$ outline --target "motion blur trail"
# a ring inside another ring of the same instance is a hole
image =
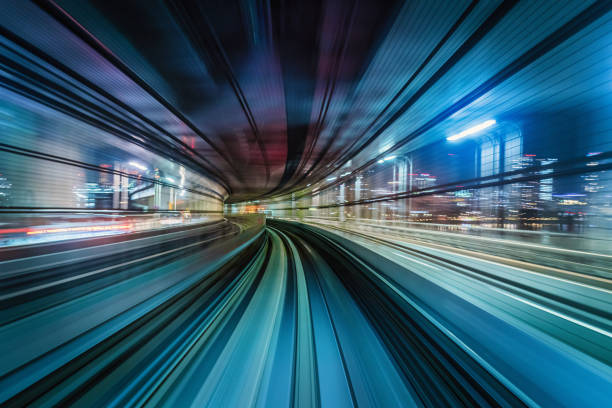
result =
[[[549,275],[519,289],[503,285],[502,272],[483,269],[485,263],[459,266],[457,257],[445,264],[442,255],[371,238],[347,237],[331,229],[269,219],[266,228],[250,220],[241,222],[215,222],[197,228],[65,251],[61,244],[51,252],[2,262],[0,347],[7,352],[0,367],[0,399],[8,406],[46,406],[71,404],[78,406],[258,406],[265,407],[306,406],[340,407],[347,406],[604,406],[610,402],[610,293],[600,278],[598,287],[581,283],[569,306],[555,303]],[[100,256],[110,244],[116,256]],[[586,344],[583,339],[599,339],[597,344]]]

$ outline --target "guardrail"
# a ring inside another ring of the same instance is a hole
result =
[[[306,217],[301,220],[293,218],[289,219],[324,227],[333,227],[349,232],[353,231],[373,235],[382,236],[388,240],[408,240],[484,253],[535,264],[576,272],[603,277],[607,279],[612,278],[612,247],[610,240],[602,239],[594,239],[574,234],[566,234],[529,231],[525,234],[522,230],[510,232],[493,229],[456,229],[452,231],[434,231],[415,227],[375,221],[346,221],[342,222],[328,218],[320,219],[312,217]]]

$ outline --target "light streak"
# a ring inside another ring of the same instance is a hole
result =
[[[143,171],[147,171],[147,167],[139,163],[132,161],[130,161],[129,164],[130,165],[139,169]]]
[[[79,232],[92,232],[105,231],[126,230],[130,230],[133,226],[130,224],[125,224],[121,225],[115,225],[93,226],[74,227],[52,228],[44,229],[26,230],[26,234],[29,235],[45,234],[54,233]]]
[[[450,141],[455,141],[468,136],[475,134],[496,124],[496,120],[492,119],[484,122],[478,125],[474,126],[454,135],[446,138]]]

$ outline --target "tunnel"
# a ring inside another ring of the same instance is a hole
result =
[[[0,406],[13,407],[480,407],[612,407],[612,0],[1,0],[0,25]]]

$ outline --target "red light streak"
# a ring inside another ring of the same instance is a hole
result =
[[[32,235],[52,233],[79,232],[93,232],[104,231],[127,230],[133,229],[131,224],[126,224],[124,225],[115,225],[93,226],[72,227],[54,228],[42,228],[44,229],[25,228],[0,229],[0,234],[10,234],[25,233],[28,235]]]
[[[127,224],[123,225],[114,225],[94,226],[72,227],[57,228],[39,229],[28,229],[25,233],[28,235],[46,234],[53,233],[80,232],[91,232],[108,231],[125,230],[129,230],[133,227],[131,224]]]
[[[0,230],[0,234],[9,234],[16,233],[27,232],[31,230],[30,228],[15,228],[13,229],[4,229]]]

